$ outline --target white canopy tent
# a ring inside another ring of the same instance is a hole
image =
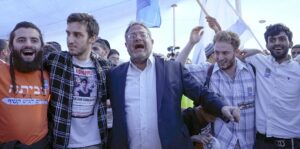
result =
[[[124,43],[124,32],[127,26],[130,22],[135,20],[136,6],[136,0],[95,0],[91,1],[81,0],[0,0],[0,10],[1,14],[0,25],[0,38],[8,38],[10,32],[16,24],[21,21],[29,21],[34,23],[41,29],[45,39],[45,41],[56,41],[60,43],[65,51],[66,49],[66,35],[65,31],[66,27],[66,19],[69,14],[75,12],[86,12],[91,14],[96,18],[100,25],[100,32],[99,36],[110,41],[111,47],[116,49],[120,52],[123,59],[127,59],[128,55]],[[180,1],[178,0],[160,0],[160,5],[162,17],[162,23],[160,28],[151,28],[154,38],[154,51],[160,53],[167,53],[167,47],[173,45],[173,21],[173,11],[172,4],[177,3],[178,7],[176,9],[176,28],[180,28],[176,34],[179,35],[177,40],[181,47],[184,45],[188,38],[189,33],[192,27],[198,24],[198,21],[200,10],[195,1],[191,0]],[[187,11],[188,8],[191,16],[187,16],[181,11]],[[192,7],[186,5],[192,1],[196,4]]]
[[[65,31],[66,27],[66,19],[69,14],[75,12],[86,12],[94,15],[100,25],[100,37],[108,40],[113,48],[117,49],[120,53],[123,60],[128,60],[128,55],[124,43],[124,32],[128,24],[135,19],[136,7],[136,0],[0,0],[0,38],[8,38],[9,33],[18,22],[23,21],[31,21],[41,28],[46,41],[57,41],[62,45],[63,50],[67,50],[65,41],[66,35]],[[162,19],[162,23],[160,28],[152,28],[151,30],[154,41],[154,52],[166,54],[168,47],[173,45],[173,10],[171,5],[176,3],[176,46],[184,47],[189,37],[190,30],[195,26],[199,24],[200,8],[197,4],[196,0],[159,0],[160,4]],[[286,1],[276,0],[253,0],[249,1],[245,0],[241,0],[242,6],[242,14],[244,19],[251,28],[262,44],[264,44],[263,34],[266,25],[281,22],[290,27],[294,34],[294,43],[299,43],[300,33],[299,24],[299,13],[295,13],[300,3],[300,0],[290,0]],[[262,19],[267,21],[263,24],[257,22]],[[252,48],[256,43],[245,45]]]

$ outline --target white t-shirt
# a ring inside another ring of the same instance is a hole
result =
[[[85,61],[80,61],[73,56],[74,72],[74,87],[73,94],[72,113],[70,137],[68,148],[84,147],[99,144],[101,143],[101,139],[99,131],[97,116],[98,103],[96,99],[97,95],[97,81],[96,70],[93,62],[89,59]]]
[[[286,138],[300,138],[300,71],[300,64],[292,59],[282,62],[281,64],[277,63],[271,55],[267,56],[260,54],[255,55],[247,58],[246,61],[253,64],[256,69],[257,95],[256,104],[256,127],[258,132],[265,134],[269,137]]]

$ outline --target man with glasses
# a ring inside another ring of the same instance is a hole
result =
[[[167,61],[152,55],[153,40],[149,29],[141,23],[135,22],[128,26],[125,35],[127,50],[130,56],[130,61],[122,64],[109,72],[109,84],[110,98],[112,103],[114,123],[113,128],[112,149],[127,148],[159,149],[164,148],[180,148],[189,149],[193,148],[189,134],[186,125],[182,122],[181,113],[180,101],[183,94],[201,104],[205,108],[212,114],[220,117],[224,116],[232,121],[239,119],[239,110],[234,107],[226,106],[220,101],[220,97],[209,91],[194,79],[180,63],[172,61]]]

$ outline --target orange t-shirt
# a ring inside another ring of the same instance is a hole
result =
[[[42,91],[41,73],[40,70],[28,73],[22,73],[15,70],[16,86],[17,90],[15,94],[12,91],[11,77],[9,71],[9,65],[4,63],[0,62],[0,71],[1,69],[0,78],[0,142],[8,142],[14,140],[18,140],[25,144],[30,145],[40,140],[47,135],[48,131],[47,114],[48,103],[50,98],[49,93],[49,77],[47,72],[43,71],[44,79],[44,83],[46,87],[46,92]]]

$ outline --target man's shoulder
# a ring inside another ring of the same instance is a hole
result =
[[[5,63],[7,63],[1,59],[0,60],[0,64]]]
[[[4,73],[9,73],[9,69],[10,65],[9,64],[4,62],[0,62],[0,70],[2,71],[2,75],[4,75]]]
[[[120,70],[123,70],[129,66],[129,62],[124,62],[126,63],[123,63],[117,66],[113,67],[110,69],[110,73],[120,73]]]
[[[0,59],[0,66],[3,67],[7,67],[8,65],[9,64],[4,61]]]
[[[68,51],[58,51],[56,52],[52,52],[48,54],[47,59],[47,60],[62,59],[70,58],[71,57]]]
[[[270,60],[272,56],[270,55],[266,55],[261,53],[257,53],[259,54],[252,55],[248,57],[245,58],[246,62],[252,62],[258,60]]]
[[[291,59],[287,64],[290,68],[292,67],[295,72],[300,72],[300,62],[299,62],[295,60]]]
[[[95,58],[94,58],[96,62],[100,64],[101,67],[105,69],[109,69],[113,67],[113,64],[109,62],[109,61],[99,57]]]

